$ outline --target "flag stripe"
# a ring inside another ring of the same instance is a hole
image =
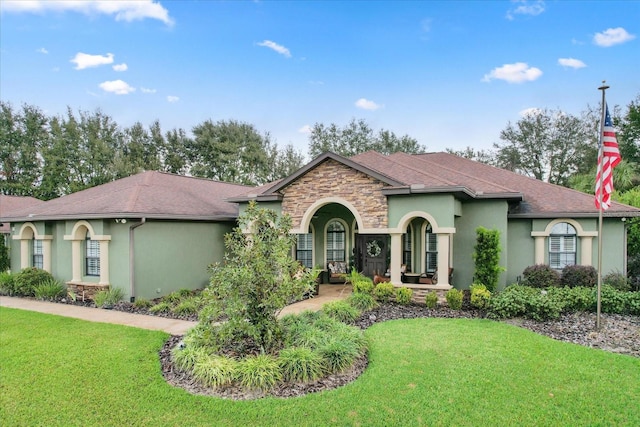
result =
[[[614,190],[613,183],[613,168],[620,163],[621,159],[616,136],[608,110],[608,106],[605,105],[606,112],[598,158],[595,188],[595,204],[598,209],[607,210],[611,204],[611,194]]]

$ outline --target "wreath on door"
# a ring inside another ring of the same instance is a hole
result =
[[[377,240],[373,240],[367,243],[367,254],[371,257],[378,257],[381,253],[382,250]]]

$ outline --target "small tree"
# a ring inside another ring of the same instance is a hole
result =
[[[0,272],[4,272],[10,269],[10,260],[7,246],[5,244],[5,238],[1,233],[0,236]]]
[[[290,234],[291,220],[288,216],[280,216],[272,210],[258,208],[256,202],[251,202],[246,210],[239,218],[239,226],[225,236],[226,255],[223,263],[210,266],[211,276],[210,286],[203,292],[206,304],[200,315],[201,326],[210,332],[210,343],[222,350],[231,350],[243,353],[270,352],[278,348],[282,336],[276,316],[285,306],[310,291],[314,282],[314,273],[298,274],[302,268],[291,256],[291,249],[295,241],[295,236]]]
[[[498,230],[490,230],[479,226],[476,230],[477,238],[473,257],[475,264],[475,283],[479,283],[485,285],[490,292],[494,292],[497,286],[500,273],[505,269],[499,265],[501,248],[500,247],[500,234]]]

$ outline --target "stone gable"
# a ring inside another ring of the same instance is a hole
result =
[[[292,218],[294,226],[299,225],[304,214],[311,205],[318,200],[329,197],[339,197],[351,203],[357,210],[362,219],[364,228],[388,228],[388,208],[387,199],[382,193],[385,184],[372,177],[333,160],[329,159],[308,172],[280,191],[283,195],[282,208],[283,213],[288,213]]]

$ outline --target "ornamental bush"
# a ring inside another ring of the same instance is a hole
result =
[[[413,290],[409,288],[405,287],[402,287],[396,290],[396,302],[402,305],[407,305],[411,303],[413,295]]]
[[[323,305],[322,310],[330,317],[342,322],[350,324],[354,323],[356,319],[360,316],[360,311],[345,300],[336,300],[327,303]]]
[[[372,295],[374,288],[374,284],[372,280],[368,278],[362,278],[364,279],[359,279],[353,282],[352,283],[352,289],[354,294],[367,294]]]
[[[474,248],[473,258],[475,263],[475,271],[474,276],[476,281],[485,285],[489,291],[495,291],[500,275],[505,269],[499,265],[501,248],[500,245],[500,232],[497,230],[492,230],[481,227],[476,228],[476,244]]]
[[[437,306],[438,300],[438,296],[436,292],[434,291],[429,291],[425,296],[425,304],[428,308],[433,309]]]
[[[463,292],[457,289],[453,288],[446,293],[446,299],[449,307],[454,310],[458,310],[461,309],[463,300]]]
[[[14,285],[15,275],[8,272],[0,272],[0,295],[13,295],[14,291]]]
[[[395,292],[395,288],[390,282],[384,282],[377,285],[374,290],[374,296],[378,301],[383,302],[387,302],[394,296]]]
[[[13,284],[14,286],[13,295],[20,296],[34,296],[36,286],[49,280],[54,280],[53,276],[47,271],[33,267],[29,267],[22,270],[15,275]]]
[[[279,361],[283,374],[285,380],[297,382],[307,382],[315,380],[322,376],[324,373],[323,360],[319,353],[314,351],[309,348],[301,347],[284,348],[279,355]]]
[[[561,286],[569,287],[571,288],[579,286],[588,287],[595,287],[597,284],[598,277],[596,269],[591,266],[571,265],[563,268],[561,278]]]
[[[615,289],[622,291],[630,291],[631,287],[630,283],[627,277],[622,274],[618,272],[611,272],[602,278],[602,283],[607,284],[611,286]]]
[[[485,309],[488,307],[491,297],[491,292],[487,289],[485,285],[481,284],[472,284],[471,287],[471,291],[470,302],[472,306],[481,309]]]
[[[38,299],[52,301],[64,296],[67,294],[67,288],[65,284],[57,280],[53,279],[48,279],[48,280],[37,285],[34,290],[34,296]]]
[[[549,266],[544,264],[537,264],[527,267],[523,272],[523,278],[522,285],[537,288],[541,288],[556,287],[560,286],[560,274]]]
[[[348,303],[357,309],[361,311],[368,311],[374,309],[378,304],[371,293],[352,293],[347,299]]]

